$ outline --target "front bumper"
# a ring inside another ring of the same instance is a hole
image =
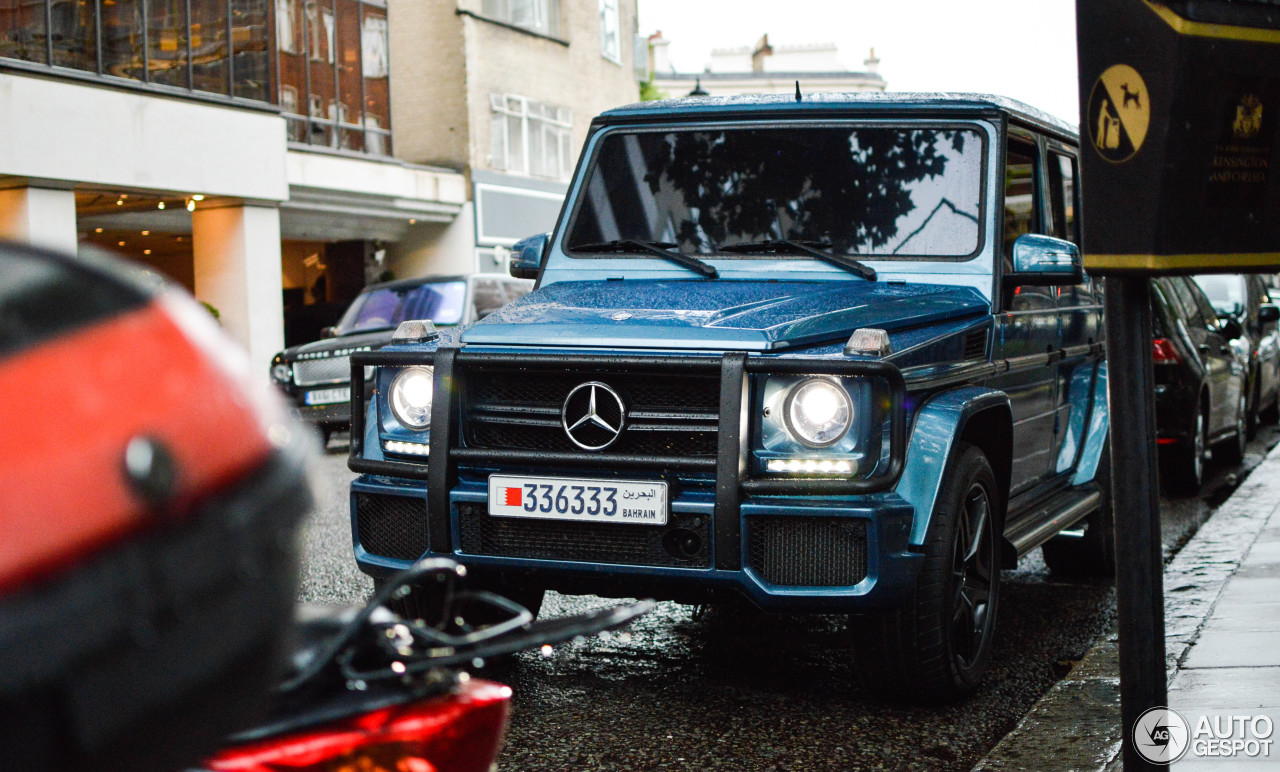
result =
[[[354,391],[350,468],[365,475],[352,484],[353,533],[358,566],[376,576],[407,566],[420,556],[449,555],[482,573],[521,574],[537,585],[574,592],[701,602],[727,593],[745,596],[766,610],[802,609],[833,612],[898,605],[914,578],[921,555],[907,549],[914,509],[892,490],[903,470],[906,441],[905,385],[897,368],[884,362],[763,357],[730,352],[719,357],[647,357],[579,354],[531,355],[472,353],[446,349],[436,352],[383,351],[353,355],[351,366],[433,364],[436,383],[428,461],[387,460],[381,452],[376,421],[369,416],[362,383]],[[526,370],[540,367],[587,373],[624,370],[656,377],[676,369],[718,375],[720,396],[715,456],[646,456],[638,454],[485,449],[469,447],[459,440],[459,376],[488,365]],[[825,374],[884,379],[888,404],[888,456],[869,478],[807,479],[753,476],[745,462],[750,441],[746,409],[752,374]],[[670,522],[665,526],[565,523],[557,520],[519,524],[488,515],[486,482],[489,472],[535,472],[542,475],[666,481],[672,490]]]
[[[709,489],[687,488],[671,499],[671,518],[666,526],[601,525],[584,528],[581,523],[557,521],[510,522],[509,518],[493,518],[485,512],[487,489],[482,478],[463,479],[450,493],[448,525],[453,549],[442,553],[427,549],[425,514],[429,506],[426,484],[364,475],[352,483],[351,500],[355,556],[361,571],[379,578],[407,567],[420,557],[450,556],[481,574],[489,572],[521,577],[531,584],[568,593],[587,593],[609,597],[648,597],[700,604],[728,596],[743,596],[766,611],[800,610],[835,613],[900,605],[912,585],[922,554],[909,550],[908,540],[914,509],[894,492],[851,497],[750,497],[740,502],[740,538],[733,568],[715,567],[711,556],[719,554],[714,518],[714,497]],[[692,555],[680,552],[670,534],[692,535],[703,541]],[[822,584],[792,584],[794,579],[815,579]]]

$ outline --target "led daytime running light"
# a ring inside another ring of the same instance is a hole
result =
[[[848,476],[852,475],[856,468],[855,462],[844,459],[810,459],[770,459],[767,463],[767,471],[771,473],[814,474],[826,474]]]
[[[385,441],[384,448],[387,452],[410,455],[427,456],[430,450],[429,444],[407,442],[403,441]]]

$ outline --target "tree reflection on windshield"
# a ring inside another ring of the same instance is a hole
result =
[[[585,199],[571,226],[568,246],[626,239],[675,242],[681,251],[714,255],[720,247],[759,241],[782,240],[818,242],[835,251],[883,258],[965,258],[977,251],[979,240],[982,140],[977,131],[956,128],[790,127],[632,133],[615,133],[603,139],[585,188]]]

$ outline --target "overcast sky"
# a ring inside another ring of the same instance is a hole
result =
[[[966,91],[994,93],[1016,98],[1078,124],[1074,0],[767,0],[638,0],[640,32],[646,36],[659,29],[671,43],[669,50],[673,64],[681,72],[702,72],[707,66],[711,49],[751,45],[767,32],[772,45],[836,43],[843,66],[860,71],[872,46],[881,61],[879,70],[891,91]]]

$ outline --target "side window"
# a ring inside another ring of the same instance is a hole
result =
[[[1205,294],[1194,281],[1188,278],[1183,278],[1184,282],[1191,294],[1206,328],[1212,330],[1219,330],[1220,326],[1217,319],[1217,313]]]
[[[1039,208],[1035,172],[1037,154],[1034,145],[1010,139],[1006,156],[1004,218],[1004,253],[1007,266],[1012,267],[1009,262],[1013,243],[1019,236],[1037,231],[1036,214]]]
[[[1038,214],[1042,209],[1037,181],[1037,149],[1030,143],[1010,138],[1006,154],[1004,217],[1004,265],[1006,273],[1012,272],[1012,246],[1018,237],[1028,233],[1041,232]],[[1056,287],[1026,285],[1010,287],[1006,285],[1005,309],[1009,311],[1051,310],[1056,304]]]
[[[1050,205],[1052,220],[1050,231],[1051,235],[1078,244],[1079,240],[1075,215],[1076,161],[1070,156],[1056,152],[1050,152],[1047,168],[1049,185]]]
[[[1195,290],[1190,286],[1189,281],[1183,277],[1176,277],[1171,280],[1171,284],[1180,309],[1189,328],[1204,329],[1208,326],[1195,296]]]

